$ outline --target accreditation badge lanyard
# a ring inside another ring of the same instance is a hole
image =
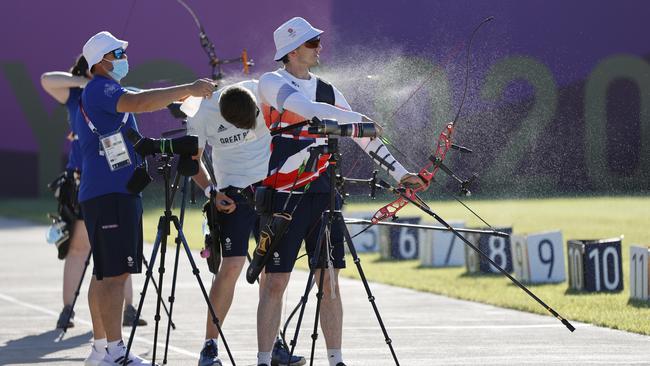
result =
[[[99,155],[105,156],[109,167],[112,172],[131,165],[131,159],[121,131],[122,128],[126,123],[129,117],[130,113],[125,113],[120,125],[117,130],[103,135],[100,134],[97,129],[89,118],[83,107],[81,99],[79,103],[80,110],[90,130],[99,137],[100,144]]]

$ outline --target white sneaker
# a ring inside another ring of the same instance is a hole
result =
[[[126,347],[122,347],[116,354],[112,355],[107,350],[102,360],[99,364],[99,366],[122,366],[126,355]],[[129,353],[127,358],[126,365],[131,366],[158,366],[138,356]]]
[[[106,354],[106,349],[104,348],[100,350],[98,350],[93,344],[91,347],[91,352],[89,356],[84,360],[84,365],[87,366],[99,366],[103,359]]]

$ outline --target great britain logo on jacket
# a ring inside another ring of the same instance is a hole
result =
[[[107,97],[111,97],[120,89],[118,84],[114,83],[106,83],[104,87],[104,93]]]

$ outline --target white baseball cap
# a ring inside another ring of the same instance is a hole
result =
[[[105,54],[113,50],[120,48],[126,49],[128,45],[127,41],[120,40],[115,37],[108,31],[103,31],[94,35],[87,41],[83,47],[83,54],[88,63],[89,67],[91,67],[101,61]]]
[[[305,42],[323,33],[323,31],[312,27],[311,24],[301,17],[294,17],[284,23],[274,31],[274,40],[276,48],[276,53],[274,57],[275,62],[279,60],[290,52],[296,49]]]

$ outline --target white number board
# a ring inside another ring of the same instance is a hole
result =
[[[513,235],[511,248],[513,261],[513,270],[516,277],[521,281],[527,283],[553,283],[565,281],[565,276],[562,233],[558,231],[543,233],[526,235]]]
[[[474,250],[467,245],[464,246],[465,262],[465,266],[468,273],[478,273],[480,270],[480,255]],[[477,247],[480,238],[480,234],[474,233],[469,233],[465,235],[467,240]]]
[[[360,224],[362,225],[354,224],[348,224],[347,227],[351,237],[354,237],[352,241],[357,252],[375,252],[379,251],[380,232],[385,229],[385,227],[377,225],[372,226],[359,235],[355,237],[354,236],[365,228],[370,224]],[[360,219],[370,220],[374,213],[355,213],[345,217]]]
[[[569,240],[567,243],[568,248],[569,276],[569,286],[571,289],[582,290],[590,292],[599,292],[603,291],[614,292],[623,290],[623,281],[622,258],[621,254],[622,238],[611,238],[613,239],[591,240]]]
[[[568,241],[567,245],[568,249],[567,251],[568,259],[569,283],[569,288],[576,290],[584,290],[584,267],[583,263],[584,251],[584,244],[574,241]]]
[[[442,267],[453,266],[463,266],[465,263],[464,245],[463,241],[450,231],[424,230],[421,233],[420,248],[420,259],[422,266]],[[449,223],[452,227],[461,228],[465,228],[465,223],[461,221],[450,221]],[[436,225],[432,224],[427,223],[427,225]]]
[[[650,264],[648,261],[650,258],[650,247],[630,246],[630,298],[633,299],[646,301],[650,299]]]
[[[501,237],[485,233],[483,234],[475,234],[466,234],[466,238],[481,251],[491,260],[501,267],[506,272],[511,273],[513,269],[512,265],[511,246],[511,237]],[[500,273],[499,269],[492,265],[489,261],[482,257],[473,249],[466,245],[464,249],[465,253],[465,265],[469,273],[481,272],[482,273]],[[497,226],[496,230],[506,233],[510,235],[512,232],[512,228],[498,228]],[[478,261],[478,268],[474,267]]]
[[[382,259],[418,259],[420,233],[422,230],[414,228],[405,227],[387,226],[388,229],[380,233],[380,253]],[[395,223],[420,224],[421,217],[401,217],[394,221]]]

